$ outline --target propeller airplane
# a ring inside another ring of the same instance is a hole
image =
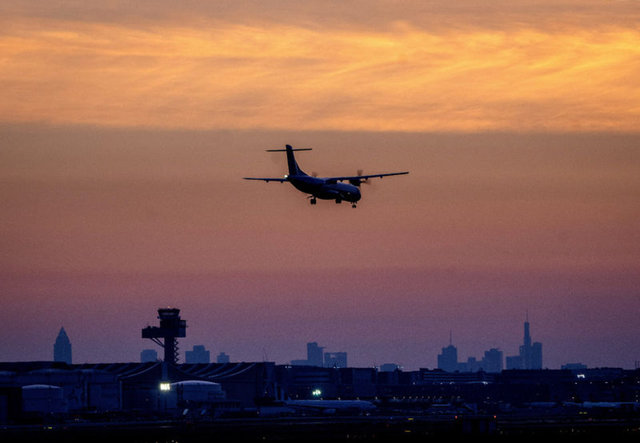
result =
[[[321,178],[309,175],[302,171],[298,165],[294,155],[294,151],[308,151],[312,149],[308,148],[298,148],[294,149],[291,145],[286,145],[286,149],[275,149],[267,150],[267,152],[286,152],[289,173],[282,178],[260,177],[244,177],[245,180],[258,180],[267,182],[274,181],[282,183],[287,182],[291,183],[295,188],[304,193],[309,194],[310,202],[313,206],[317,203],[317,199],[332,200],[340,204],[343,200],[351,203],[354,209],[357,202],[361,199],[360,184],[366,182],[371,178],[382,178],[388,176],[409,174],[409,171],[389,173],[347,176],[329,177]]]

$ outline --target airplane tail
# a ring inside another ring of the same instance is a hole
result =
[[[289,168],[289,175],[308,175],[302,171],[299,167],[295,159],[293,151],[310,151],[312,148],[299,148],[295,149],[290,145],[286,145],[286,149],[277,149],[267,150],[267,152],[286,152],[287,154],[288,170]]]

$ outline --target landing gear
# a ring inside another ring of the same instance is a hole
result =
[[[342,203],[342,199],[340,198],[336,198],[335,202],[337,203],[335,204],[340,204]]]
[[[310,197],[310,204],[312,205],[316,205],[317,201],[315,196],[311,196],[313,197]]]
[[[353,203],[352,204],[352,208],[357,208],[357,206],[355,202]]]

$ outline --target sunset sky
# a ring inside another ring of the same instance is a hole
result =
[[[142,327],[155,323],[158,307],[179,307],[189,327],[180,352],[202,343],[213,353],[226,352],[233,360],[286,362],[305,357],[307,341],[316,341],[328,351],[347,351],[352,367],[397,363],[408,369],[436,366],[436,356],[452,337],[462,361],[498,347],[507,355],[517,355],[527,312],[534,341],[542,341],[544,366],[556,368],[565,363],[630,367],[640,360],[640,24],[640,1],[312,1],[176,2],[160,1],[19,1],[0,4],[0,295],[3,301],[1,354],[3,360],[50,360],[57,331],[64,326],[73,344],[74,362],[137,361],[141,350],[156,346],[139,338]],[[358,209],[324,200],[313,206],[288,184],[243,181],[244,176],[282,176],[287,172],[284,154],[264,152],[287,144],[314,149],[297,155],[302,169],[323,176],[410,170],[410,175],[376,180],[364,186]]]

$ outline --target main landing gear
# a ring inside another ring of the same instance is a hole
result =
[[[311,196],[306,198],[309,198],[310,202],[311,205],[315,205],[317,204],[317,200],[315,196]],[[335,200],[337,205],[342,203],[342,199],[339,198]],[[356,202],[352,202],[352,208],[356,208],[357,207]]]

